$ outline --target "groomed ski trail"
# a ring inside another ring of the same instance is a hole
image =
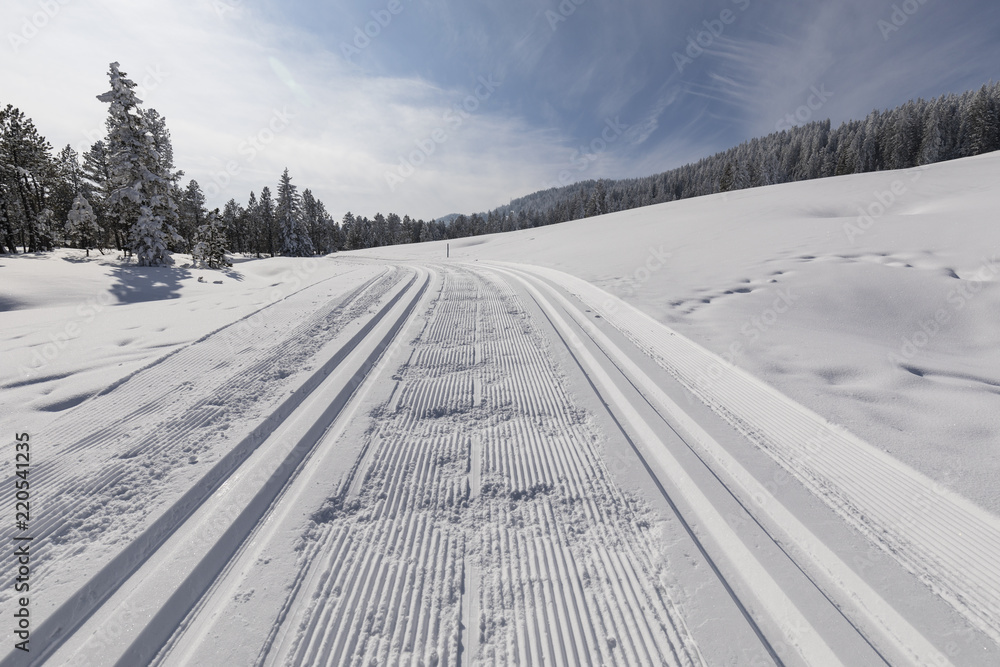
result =
[[[221,353],[226,329],[181,353],[217,360],[213,378],[226,377],[229,367],[271,373],[288,353],[310,360],[324,341],[333,344],[292,395],[269,395],[270,416],[227,455],[219,448],[211,471],[165,510],[141,495],[117,558],[45,620],[52,664],[265,665],[411,664],[708,665],[698,641],[723,642],[690,625],[689,594],[715,594],[743,661],[765,664],[950,664],[939,639],[925,634],[886,592],[855,572],[798,513],[774,496],[633,360],[643,354],[715,412],[703,412],[771,457],[864,537],[878,544],[989,638],[995,633],[995,519],[741,372],[701,348],[594,287],[557,271],[508,263],[396,264],[358,262],[355,283],[313,314],[259,339],[225,343],[233,358]],[[157,415],[157,402],[169,401],[160,418],[192,433],[218,420],[202,413],[213,407],[236,419],[263,395],[246,384],[193,383],[153,394],[141,373],[129,380],[146,392],[117,406],[94,398],[77,411],[97,424],[113,413],[123,429],[137,413]],[[65,461],[45,473],[66,493],[94,492],[111,499],[137,463],[176,455],[177,443],[144,431],[144,447],[120,446],[116,472],[88,487]],[[662,501],[627,490],[607,464],[625,459],[658,487]],[[73,452],[105,452],[121,433],[92,431],[67,448]],[[685,562],[669,559],[663,536],[649,523],[651,501],[671,528]],[[47,528],[49,538],[74,520],[70,501]],[[908,506],[912,493],[942,507]],[[116,553],[97,540],[93,554]],[[702,572],[684,584],[685,566]],[[602,334],[612,327],[627,345]],[[943,534],[959,541],[934,545]]]
[[[368,443],[355,472],[315,514],[301,545],[300,574],[280,619],[281,626],[257,657],[258,664],[538,664],[701,665],[703,660],[661,579],[655,545],[632,500],[618,488],[602,462],[594,429],[567,392],[560,372],[548,355],[546,334],[528,315],[519,295],[496,274],[442,268],[440,290],[397,378],[396,390],[373,423]],[[259,556],[267,548],[259,544],[220,584],[161,657],[162,664],[197,664],[214,632],[204,624],[227,625],[220,613],[230,595],[258,580]]]

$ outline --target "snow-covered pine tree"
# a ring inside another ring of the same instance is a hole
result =
[[[419,242],[423,243],[432,241],[434,240],[433,231],[430,224],[425,224],[421,226],[419,238]]]
[[[363,247],[360,232],[360,221],[349,211],[342,217],[341,230],[344,240],[344,249],[349,250],[358,249]]]
[[[175,168],[172,144],[170,133],[166,126],[166,119],[153,108],[142,109],[143,114],[152,137],[154,146],[158,154],[158,164],[160,168],[161,175],[166,178],[169,184],[165,191],[167,195],[166,200],[169,204],[164,212],[165,227],[175,230],[168,248],[172,251],[180,251],[189,249],[188,240],[180,234],[180,219],[179,204],[180,198],[177,194],[184,172]]]
[[[215,209],[206,215],[204,223],[198,229],[196,233],[197,240],[192,253],[193,258],[196,264],[200,264],[209,268],[216,269],[231,265],[226,256],[227,248],[227,233],[226,226],[219,213],[219,209]]]
[[[206,199],[197,181],[192,179],[181,193],[178,200],[180,217],[179,230],[180,235],[190,243],[190,248],[194,245],[197,231],[206,220],[207,214],[205,205]]]
[[[969,155],[977,155],[996,150],[1000,147],[1000,118],[998,118],[998,111],[991,97],[989,87],[984,85],[980,90],[974,93],[965,113],[967,128],[967,147]]]
[[[107,202],[113,189],[112,179],[105,141],[98,141],[91,146],[90,150],[83,153],[83,167],[84,189],[89,196],[88,200],[93,209],[99,224],[110,241],[105,247],[115,247],[120,251],[124,251],[126,242],[127,230],[121,227],[118,220],[107,215]]]
[[[287,167],[283,173],[279,182],[277,194],[277,209],[276,213],[280,242],[280,247],[282,255],[302,257],[314,255],[314,248],[305,222],[303,218],[301,202],[297,192],[297,188],[292,183]]]
[[[51,208],[46,207],[36,215],[33,227],[39,243],[39,248],[45,250],[51,250],[59,240],[57,234],[57,230],[54,225],[54,214]]]
[[[387,223],[384,215],[378,212],[370,222],[369,231],[369,247],[380,247],[389,244],[386,240],[387,236]]]
[[[171,175],[155,145],[155,138],[148,124],[148,117],[138,105],[142,103],[135,95],[136,84],[120,71],[118,62],[110,63],[111,90],[97,97],[109,105],[107,149],[113,187],[107,200],[110,211],[129,232],[129,246],[140,266],[172,265],[168,243],[181,241],[172,224],[177,215],[177,208],[170,191]]]
[[[223,210],[222,217],[222,221],[226,230],[227,238],[227,248],[232,252],[246,252],[247,244],[246,215],[244,210],[232,197],[226,204]]]
[[[309,196],[314,200],[314,208],[315,232],[311,231],[313,240],[314,250],[319,254],[328,254],[337,250],[342,246],[339,227],[327,211],[325,205],[321,200],[313,198],[310,191]],[[303,191],[303,201],[306,202],[306,195],[307,191]]]
[[[918,164],[923,165],[932,164],[939,161],[942,152],[943,140],[941,129],[942,123],[936,106],[933,106],[927,115],[918,156]]]
[[[78,194],[74,200],[68,215],[65,229],[67,237],[80,248],[86,250],[86,254],[89,258],[89,250],[96,245],[100,249],[99,242],[102,232],[92,207],[83,194]]]
[[[269,187],[265,186],[261,190],[259,202],[256,208],[259,215],[263,244],[270,256],[273,257],[277,254],[278,244],[278,235],[276,227],[275,208]]]
[[[326,213],[322,202],[316,199],[310,189],[306,188],[301,195],[303,225],[307,232],[312,243],[314,251],[323,254],[330,252],[328,240],[326,233],[324,217]]]
[[[385,218],[385,228],[384,245],[393,245],[401,243],[401,219],[399,215],[394,213],[390,213]]]
[[[262,221],[260,215],[260,209],[255,193],[251,190],[245,211],[246,225],[250,246],[255,254],[256,258],[261,258],[261,254],[266,243],[265,234]]]
[[[68,144],[56,155],[54,167],[54,179],[49,193],[48,202],[50,208],[52,208],[55,220],[66,220],[68,214],[71,209],[77,195],[83,191],[83,176],[78,153]]]
[[[50,250],[53,244],[50,223],[51,214],[46,197],[52,185],[54,166],[50,153],[51,145],[39,134],[32,121],[18,109],[9,104],[0,111],[0,209],[0,235],[10,252],[15,252],[18,240],[26,253]]]

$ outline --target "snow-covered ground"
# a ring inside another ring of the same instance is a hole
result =
[[[31,434],[31,655],[4,645],[2,664],[344,664],[353,656],[361,664],[995,664],[1000,658],[1000,351],[1000,233],[995,224],[1000,154],[907,171],[853,176],[713,196],[502,235],[347,253],[310,260],[248,260],[223,273],[185,268],[141,269],[71,250],[0,260],[0,429]],[[16,562],[0,560],[0,609],[14,611]],[[0,539],[17,537],[12,509]]]
[[[1000,515],[1000,294],[1000,185],[1000,154],[996,153],[912,170],[858,175],[769,187],[682,201],[520,232],[450,242],[450,256],[456,261],[505,260],[556,268],[595,284],[745,369],[805,405],[993,512]],[[369,256],[441,259],[446,254],[442,243],[365,251]]]

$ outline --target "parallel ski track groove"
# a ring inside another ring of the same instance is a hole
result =
[[[88,511],[97,498],[108,497],[114,501],[117,495],[111,492],[125,477],[134,473],[136,455],[142,452],[145,460],[176,450],[188,440],[187,435],[198,432],[224,409],[217,404],[226,401],[236,406],[246,383],[238,381],[229,386],[200,388],[198,394],[204,397],[190,402],[186,417],[173,421],[164,429],[157,422],[145,423],[137,419],[163,409],[163,400],[178,390],[169,380],[181,374],[178,369],[202,369],[217,351],[205,351],[205,341],[227,336],[248,337],[232,324],[177,352],[173,353],[133,375],[129,383],[120,383],[119,389],[92,400],[97,410],[87,412],[85,421],[113,423],[74,441],[70,439],[86,428],[86,424],[55,423],[48,437],[55,442],[70,441],[63,451],[38,465],[33,484],[44,491],[46,510],[42,519],[31,524],[38,546],[33,556],[37,564],[44,562],[54,547],[63,543],[58,534],[77,525],[86,525],[89,516],[80,513]],[[388,274],[365,283],[341,299],[329,303],[303,322],[287,327],[287,333],[280,338],[301,337],[338,311],[347,315],[339,320],[341,326],[354,319],[360,308],[367,308],[393,285]],[[152,431],[139,443],[118,455],[118,462],[111,461],[96,477],[91,474],[82,477],[68,454],[81,450],[118,444],[131,432]],[[253,363],[246,372],[247,377],[260,377],[268,369],[283,364],[281,345],[271,351],[271,356]],[[49,573],[43,567],[39,571],[37,583],[43,583]],[[158,390],[150,397],[148,390],[132,391],[133,385],[143,388],[154,387]],[[0,530],[0,539],[9,539],[13,530]],[[194,395],[187,380],[180,385],[189,387],[188,393]],[[0,579],[14,576],[0,571]],[[225,346],[230,349],[236,347],[228,340]],[[147,401],[134,407],[140,401]]]
[[[381,278],[370,281],[350,294],[338,304],[327,307],[327,315],[340,310],[348,314],[347,321],[339,320],[341,324],[356,321],[360,308],[369,309],[372,303],[377,303],[380,298],[398,282],[393,276],[394,272],[384,274]],[[402,297],[409,287],[417,280],[414,276],[405,287],[382,308],[381,313],[363,327],[334,357],[314,372],[307,382],[308,388],[297,390],[293,396],[285,399],[285,404],[298,404],[318,383],[318,377],[324,373],[329,373],[331,364],[345,354],[357,344],[380,317],[389,311],[389,307]],[[136,543],[130,543],[125,550],[114,558],[113,562],[121,561],[128,566],[129,570],[122,570],[109,576],[117,577],[119,581],[140,565],[148,555],[125,553],[133,551]],[[97,605],[118,586],[113,582],[108,583],[113,587],[109,590],[94,587],[93,581],[87,583],[86,588],[91,592],[87,595],[86,604]],[[314,331],[321,318],[318,314],[303,323],[291,329],[301,335],[303,331]],[[65,628],[57,631],[62,633],[45,646],[46,654],[56,649],[66,635]],[[176,514],[178,518],[190,514],[193,508],[181,508],[177,510],[171,508],[169,513]],[[110,563],[95,576],[99,579],[107,579]],[[165,540],[170,531],[148,538]],[[50,617],[39,630],[50,631],[45,627],[55,622]],[[196,488],[191,488],[183,498],[200,491]],[[201,493],[203,498],[212,490],[207,486]],[[167,518],[166,514],[157,519],[156,526]],[[71,623],[80,623],[82,619],[74,619]],[[57,614],[64,613],[61,607]],[[215,480],[214,484],[218,484],[222,480]],[[2,664],[7,664],[8,660],[4,660]],[[113,474],[120,476],[120,471]],[[156,529],[162,533],[162,528]],[[232,457],[232,451],[228,458]],[[223,462],[227,461],[225,456]]]
[[[296,665],[369,664],[508,664],[700,664],[698,653],[654,571],[652,538],[634,524],[632,502],[614,485],[597,451],[595,436],[562,387],[562,381],[540,342],[545,338],[527,316],[516,292],[498,276],[445,268],[444,285],[408,363],[399,371],[398,401],[370,435],[370,462],[355,469],[364,483],[348,483],[358,494],[318,528],[316,554],[330,554],[319,560],[307,558],[302,567],[322,570],[312,587],[298,592],[309,603],[292,607],[286,619],[295,630],[286,648],[262,661]],[[469,628],[461,629],[462,596],[477,595],[481,617]],[[478,632],[476,655],[461,654],[461,632]],[[463,590],[468,566],[479,571],[479,590]],[[480,470],[472,471],[473,437],[478,438]],[[482,388],[482,407],[472,405],[477,382]],[[479,493],[472,496],[473,477],[479,473]]]
[[[773,389],[679,335],[663,335],[668,329],[625,305],[609,308],[607,300],[596,297],[593,288],[553,272],[532,270],[583,295],[587,303],[705,403],[757,445],[866,536],[934,590],[994,641],[1000,642],[1000,573],[994,565],[1000,558],[1000,520],[840,428],[777,393]],[[709,370],[719,377],[710,380]]]

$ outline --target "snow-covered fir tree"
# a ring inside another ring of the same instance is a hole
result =
[[[54,223],[54,214],[52,209],[46,207],[35,216],[34,228],[39,240],[40,247],[47,249],[52,249],[60,240],[58,232]]]
[[[177,216],[177,208],[171,193],[171,175],[162,155],[157,151],[155,137],[148,124],[149,116],[139,107],[141,103],[134,91],[136,84],[119,70],[119,63],[110,63],[111,90],[97,97],[109,105],[107,149],[112,181],[112,188],[107,203],[111,213],[128,232],[129,246],[140,266],[168,265],[172,263],[167,244],[181,242],[172,225]]]
[[[303,217],[301,202],[296,186],[292,184],[288,169],[286,167],[278,184],[276,217],[280,238],[280,250],[282,255],[299,257],[312,256],[315,250]]]
[[[51,212],[48,202],[54,170],[50,144],[39,133],[31,120],[18,109],[9,104],[0,110],[0,250],[16,252],[18,242],[27,253],[49,250],[53,247],[54,240],[50,226]]]
[[[246,211],[233,199],[230,199],[226,204],[223,210],[222,217],[222,221],[225,227],[227,235],[227,248],[233,252],[247,252],[248,244],[248,237],[246,225],[247,221]]]
[[[251,190],[245,212],[245,225],[250,245],[257,258],[260,258],[265,246],[263,223],[260,214],[260,208],[255,193]]]
[[[205,206],[206,198],[197,181],[192,179],[184,190],[178,190],[178,206],[180,217],[178,232],[183,238],[190,241],[193,248],[197,230],[202,226],[208,214]]]
[[[256,207],[260,222],[262,245],[272,257],[276,255],[278,250],[278,236],[274,202],[272,198],[270,189],[265,185],[261,191],[259,201]]]
[[[117,218],[112,218],[107,215],[107,202],[113,189],[112,179],[105,141],[101,140],[93,144],[89,150],[83,153],[83,168],[84,189],[88,196],[88,200],[107,239],[106,247],[114,247],[123,252],[126,246],[127,230],[122,228]]]
[[[100,248],[99,242],[102,232],[92,207],[84,195],[79,193],[75,198],[68,214],[65,228],[67,238],[78,247],[86,250],[87,257],[91,248],[96,246]]]
[[[53,211],[55,221],[65,221],[77,195],[83,191],[83,174],[78,153],[71,146],[67,145],[56,155],[54,167],[54,181],[49,189],[48,204]]]
[[[210,268],[216,269],[231,265],[226,256],[227,248],[227,233],[226,226],[219,214],[219,210],[215,209],[206,215],[204,223],[196,230],[196,242],[192,254],[195,263]]]

